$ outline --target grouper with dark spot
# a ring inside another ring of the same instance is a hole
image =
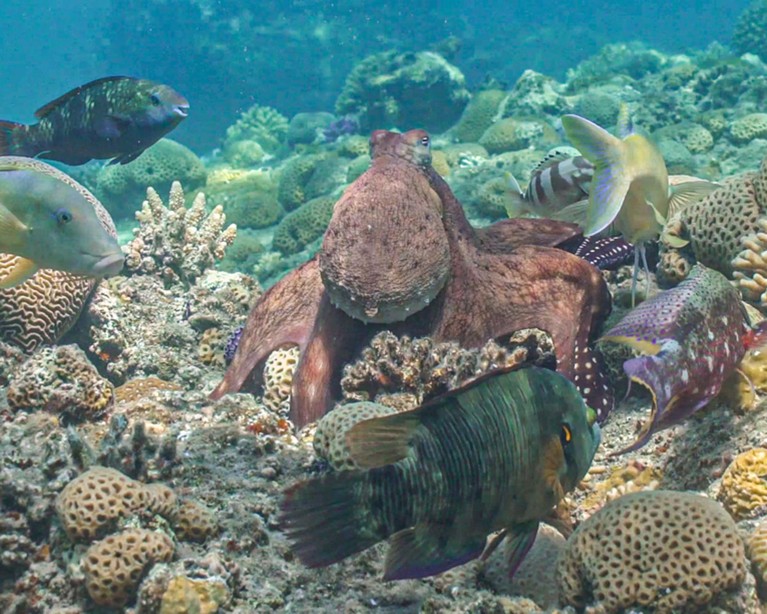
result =
[[[10,288],[23,282],[40,269],[52,269],[95,278],[117,275],[123,267],[124,256],[116,239],[106,231],[94,208],[95,197],[68,175],[41,161],[22,157],[6,156],[0,158],[0,252],[21,257],[18,263],[0,282],[0,288]]]
[[[539,522],[546,519],[558,502],[586,475],[601,437],[594,410],[588,409],[574,385],[558,372],[532,367],[487,375],[411,411],[359,422],[345,436],[353,459],[362,470],[339,472],[296,484],[286,491],[280,522],[300,560],[311,568],[329,565],[391,537],[383,578],[388,580],[432,576],[482,555],[489,534],[502,529],[511,541],[509,566],[514,571],[533,543]]]
[[[35,115],[40,121],[33,126],[0,120],[0,155],[10,155],[36,157],[60,161],[70,165],[81,165],[92,159],[111,159],[110,164],[125,164],[137,158],[142,152],[176,127],[188,114],[189,102],[169,86],[142,79],[115,76],[95,80],[74,89],[38,109]]]

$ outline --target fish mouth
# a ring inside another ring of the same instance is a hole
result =
[[[122,269],[124,264],[125,256],[122,252],[106,256],[97,261],[92,270],[92,274],[97,277],[111,277],[117,275]]]
[[[175,113],[181,117],[185,119],[188,115],[189,109],[189,105],[176,105],[174,108],[174,113]]]

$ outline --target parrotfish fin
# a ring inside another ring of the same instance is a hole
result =
[[[413,433],[420,424],[418,416],[412,412],[405,412],[384,417],[365,420],[353,426],[346,434],[346,440],[350,455],[357,465],[364,470],[383,466],[398,462],[408,454]]]
[[[130,123],[129,119],[114,115],[106,115],[97,122],[94,123],[93,128],[96,134],[102,138],[111,139],[119,138]]]
[[[661,234],[660,238],[661,242],[671,247],[676,249],[680,249],[686,246],[690,243],[690,239],[685,239],[677,235],[671,234],[664,229]]]
[[[622,139],[634,133],[634,128],[628,105],[624,102],[620,104],[618,116],[616,122],[616,131],[620,138]]]
[[[34,115],[39,119],[44,118],[57,108],[63,105],[71,99],[77,96],[84,90],[100,84],[112,81],[119,81],[128,78],[123,76],[112,76],[97,79],[77,87],[62,95],[46,104],[37,110]]]
[[[126,164],[134,160],[142,154],[146,149],[142,149],[137,151],[129,153],[116,157],[109,161],[108,165],[121,164]]]
[[[631,336],[617,335],[607,335],[600,338],[598,342],[613,342],[625,345],[648,355],[656,355],[661,349],[661,344],[657,342]]]
[[[459,541],[451,547],[451,535],[445,535],[442,527],[436,528],[426,524],[417,524],[416,526],[397,532],[391,537],[384,568],[384,580],[393,580],[424,577],[437,574],[477,558],[485,547],[486,537],[477,538],[464,543]]]
[[[645,200],[646,205],[652,210],[655,219],[661,228],[665,227],[667,220],[658,210],[654,204],[650,200]]]
[[[18,151],[14,143],[14,133],[25,128],[24,124],[17,123],[8,121],[0,120],[0,155],[4,156],[11,155],[28,155]]]
[[[569,205],[551,215],[551,219],[578,224],[579,226],[583,227],[586,225],[589,203],[588,199],[585,199]]]
[[[37,265],[33,261],[23,258],[19,258],[12,270],[4,277],[0,281],[0,289],[7,289],[19,285],[34,275],[38,269]]]
[[[536,521],[513,526],[509,530],[507,536],[508,543],[507,548],[507,565],[509,577],[513,577],[516,572],[534,543],[538,532],[539,523]]]
[[[609,226],[619,214],[631,183],[631,179],[624,171],[622,159],[624,146],[620,140],[596,124],[576,115],[565,115],[562,119],[562,124],[568,138],[584,157],[595,165],[594,175],[591,183],[588,214],[583,233],[588,236],[596,234]]]
[[[302,562],[309,567],[324,567],[370,547],[386,536],[375,534],[364,527],[364,516],[358,506],[355,491],[362,477],[360,473],[342,472],[317,479],[301,482],[286,489],[279,518],[280,527],[291,542],[293,550]]]
[[[524,193],[516,179],[511,173],[507,173],[507,177],[509,186],[509,191],[507,195],[506,211],[509,218],[516,218],[527,212],[528,208],[524,198]]]
[[[668,219],[672,218],[675,214],[692,204],[701,200],[720,187],[721,185],[713,182],[705,181],[689,181],[669,187]]]
[[[28,227],[15,215],[6,207],[0,204],[0,246],[7,249],[19,248],[25,244],[28,231]]]

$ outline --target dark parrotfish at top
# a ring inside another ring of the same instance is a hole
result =
[[[486,549],[487,535],[502,528],[511,542],[509,568],[515,570],[534,540],[539,522],[545,519],[566,493],[572,490],[588,471],[601,436],[594,411],[587,408],[573,384],[556,372],[533,367],[487,375],[409,412],[362,421],[345,435],[352,457],[363,470],[339,472],[296,484],[286,490],[280,522],[301,562],[311,567],[327,566],[391,537],[385,564],[384,580],[415,578],[436,574],[476,558]],[[499,542],[492,540],[489,551]]]
[[[125,164],[135,159],[146,149],[176,127],[188,115],[189,105],[186,99],[169,86],[142,79],[116,76],[98,79],[76,88],[40,108],[34,115],[40,120],[37,124],[27,125],[0,120],[0,154],[51,159],[72,165],[84,164],[92,159],[111,159],[110,164],[118,163]]]
[[[628,377],[649,389],[653,397],[651,415],[634,443],[619,454],[637,449],[646,444],[654,433],[679,423],[704,406],[718,394],[724,381],[737,367],[748,348],[763,345],[767,336],[767,323],[752,329],[736,288],[720,273],[697,263],[688,278],[677,287],[664,291],[641,304],[602,337],[599,341],[622,343],[640,351],[645,355],[628,360],[622,365]]]

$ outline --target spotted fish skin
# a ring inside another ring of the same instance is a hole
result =
[[[614,270],[632,261],[635,248],[621,236],[605,237],[593,237],[584,237],[573,253],[601,270]]]
[[[687,279],[678,286],[654,296],[632,311],[598,341],[625,344],[645,354],[625,361],[623,368],[628,377],[649,389],[653,397],[653,405],[649,419],[644,425],[636,441],[618,454],[638,449],[647,443],[655,433],[679,423],[704,406],[718,394],[724,381],[736,368],[745,354],[746,347],[759,331],[752,330],[736,288],[720,273],[696,263]]]

